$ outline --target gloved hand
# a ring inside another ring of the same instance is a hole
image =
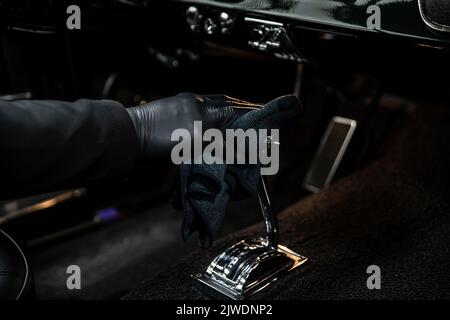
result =
[[[217,236],[224,219],[227,206],[230,199],[240,199],[256,195],[258,185],[261,175],[261,164],[246,164],[228,163],[211,165],[204,163],[198,164],[181,164],[179,168],[181,181],[179,192],[174,199],[173,203],[178,209],[180,204],[184,212],[182,231],[183,240],[198,230],[201,246],[205,248],[209,247]],[[279,129],[290,120],[294,119],[299,115],[300,107],[298,99],[293,94],[272,100],[260,109],[251,111],[227,125],[225,129],[239,129],[244,130],[253,129],[258,130],[263,129],[268,130]]]
[[[172,148],[177,142],[171,140],[171,135],[174,130],[181,128],[187,129],[193,136],[194,125],[194,121],[202,121],[202,127],[204,131],[210,128],[216,128],[221,129],[238,118],[250,110],[258,109],[262,106],[233,98],[223,95],[211,95],[205,96],[188,93],[182,93],[172,97],[156,100],[140,106],[128,108],[127,110],[135,127],[139,144],[138,158],[143,159],[147,159],[153,157],[169,157]]]

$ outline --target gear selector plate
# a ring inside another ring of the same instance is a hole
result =
[[[243,240],[230,247],[220,254],[213,260],[204,273],[193,276],[204,285],[217,292],[227,297],[235,300],[239,300],[247,298],[259,291],[265,288],[280,277],[287,273],[292,271],[306,262],[307,258],[300,255],[283,246],[279,245],[276,250],[269,248],[265,239],[261,238],[249,240]]]
[[[278,244],[278,226],[277,217],[272,211],[264,179],[261,177],[258,188],[258,196],[266,227],[266,238],[262,237],[249,240],[243,240],[236,243],[225,250],[214,258],[207,268],[205,272],[193,275],[192,276],[201,285],[200,288],[207,293],[213,296],[219,296],[239,300],[245,299],[262,290],[281,277],[303,265],[309,259],[296,253],[284,246]]]

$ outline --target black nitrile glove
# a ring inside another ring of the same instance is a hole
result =
[[[242,199],[256,194],[258,183],[261,177],[260,164],[209,164],[204,163],[200,164],[180,164],[180,170],[181,186],[173,204],[181,204],[184,214],[182,229],[182,237],[186,240],[189,235],[198,231],[200,243],[203,248],[208,248],[217,236],[224,219],[227,206],[230,199]],[[299,115],[301,105],[298,99],[292,95],[288,95],[272,100],[263,107],[256,110],[252,110],[226,125],[225,130],[230,129],[254,130],[264,129],[268,130],[279,129],[285,124]]]
[[[259,105],[236,99],[223,95],[211,95],[205,96],[188,93],[182,93],[172,97],[156,100],[143,105],[127,109],[136,130],[139,144],[139,148],[138,155],[140,159],[148,159],[154,157],[169,157],[173,146],[178,142],[171,140],[171,135],[174,130],[183,128],[186,129],[193,135],[194,121],[202,121],[202,127],[204,131],[210,128],[216,128],[221,129],[241,116],[248,111],[262,107]]]

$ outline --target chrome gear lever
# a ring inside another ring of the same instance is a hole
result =
[[[267,245],[273,250],[278,250],[278,221],[276,215],[273,213],[267,189],[265,180],[263,176],[261,176],[258,187],[258,198],[260,206],[263,216],[265,224],[267,239]]]
[[[245,299],[257,292],[265,288],[283,275],[291,271],[304,264],[308,259],[279,244],[278,246],[278,221],[276,216],[272,210],[264,178],[261,176],[258,187],[258,197],[265,223],[266,234],[266,238],[259,238],[248,240],[243,240],[231,246],[214,258],[204,273],[197,274],[192,276],[201,283],[201,289],[205,289],[206,292],[213,296],[217,294],[236,300]]]

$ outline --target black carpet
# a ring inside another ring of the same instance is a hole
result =
[[[198,247],[198,239],[193,235],[186,244],[182,242],[180,229],[182,216],[180,212],[174,210],[169,203],[153,207],[145,211],[101,228],[93,230],[73,238],[55,243],[28,256],[34,277],[37,299],[112,299],[121,297],[144,279],[151,278],[161,272]],[[223,226],[222,234],[230,233],[252,224],[256,219],[256,202],[251,200],[237,201],[232,205],[230,217]],[[78,265],[81,269],[81,290],[67,290],[66,281],[68,277],[66,270],[69,265]],[[238,209],[253,213],[243,216],[236,216]]]
[[[36,295],[38,299],[95,299],[116,298],[130,290],[130,285],[134,285],[144,278],[149,277],[164,270],[165,266],[173,262],[173,256],[177,254],[184,254],[194,247],[195,243],[188,246],[176,246],[181,240],[179,233],[180,218],[178,213],[173,211],[169,206],[159,206],[142,214],[60,243],[30,255],[30,262],[34,275],[36,287]],[[69,265],[78,265],[81,270],[81,290],[68,290],[66,286],[67,277],[66,270]],[[171,254],[153,256],[149,254],[167,247]]]
[[[308,266],[279,280],[256,298],[282,299],[450,299],[450,199],[449,195],[450,175],[450,110],[432,106],[413,109],[399,129],[394,142],[384,156],[359,172],[340,180],[318,194],[307,197],[279,214],[281,235],[280,241],[295,251],[310,258]],[[147,280],[127,295],[125,299],[203,299],[208,297],[194,287],[189,275],[203,270],[215,255],[227,246],[241,239],[260,235],[263,231],[262,225],[256,225],[217,241],[211,250],[204,251],[198,250],[178,264],[174,265],[152,280]],[[381,269],[381,290],[368,290],[366,286],[367,277],[366,270],[369,265],[378,265]]]

